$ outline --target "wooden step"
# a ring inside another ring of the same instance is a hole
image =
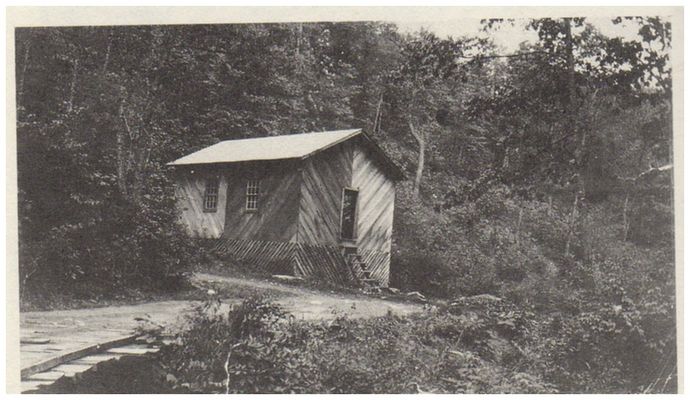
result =
[[[379,287],[380,285],[379,281],[377,279],[369,278],[364,278],[366,279],[361,279],[361,282],[367,287]]]
[[[21,393],[37,390],[42,386],[44,386],[52,383],[52,382],[37,380],[23,380],[25,381],[21,381]]]
[[[61,371],[49,370],[49,371],[37,373],[30,376],[27,380],[40,381],[46,381],[51,383],[65,375],[65,373]]]
[[[69,363],[67,364],[63,364],[59,366],[52,369],[54,371],[63,373],[65,377],[71,377],[84,372],[92,367],[92,365],[75,363]]]
[[[136,345],[132,345],[115,348],[110,349],[106,352],[116,354],[136,355],[140,355],[159,351],[158,347],[151,347],[144,345],[138,345],[134,344]]]
[[[108,353],[104,353],[100,354],[96,354],[85,357],[71,362],[73,364],[95,365],[101,362],[107,361],[120,358],[121,356],[120,354]]]

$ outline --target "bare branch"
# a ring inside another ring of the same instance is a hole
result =
[[[665,171],[670,170],[673,168],[673,164],[669,164],[659,167],[651,167],[647,170],[642,172],[636,176],[634,177],[618,177],[618,179],[625,181],[634,182],[651,174],[657,172],[661,172]]]
[[[418,142],[418,143],[422,143],[423,139],[421,135],[417,132],[412,123],[412,121],[408,121],[408,125],[412,134],[414,137]]]
[[[126,116],[126,112],[124,110],[124,98],[123,100],[120,107],[120,113],[122,120],[123,120],[126,131],[131,142],[135,141],[134,140],[133,134],[127,118]]]
[[[109,61],[111,52],[111,48],[113,39],[113,29],[110,29],[108,36],[107,43],[106,53],[104,58],[104,62],[102,68],[102,75],[106,74]]]

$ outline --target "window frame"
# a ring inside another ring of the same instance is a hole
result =
[[[219,199],[220,181],[221,180],[217,177],[206,178],[203,200],[203,211],[208,213],[212,213],[217,212],[218,203]],[[209,207],[211,200],[213,206]]]
[[[245,211],[251,213],[255,213],[259,211],[259,204],[261,192],[261,180],[256,178],[246,180],[245,191]]]

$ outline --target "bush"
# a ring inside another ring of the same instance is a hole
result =
[[[130,165],[129,170],[118,174],[116,148],[101,144],[90,147],[98,140],[105,140],[111,132],[83,128],[97,121],[106,129],[113,129],[112,125],[91,112],[77,112],[59,124],[19,124],[18,129],[18,177],[19,259],[20,288],[23,305],[41,303],[50,307],[50,296],[97,299],[101,296],[132,289],[155,290],[175,289],[193,262],[196,249],[179,226],[173,184],[164,168],[162,161],[170,156],[159,153],[160,147],[156,145],[146,162]]]
[[[676,386],[674,369],[663,365],[670,354],[675,354],[675,349],[655,347],[655,340],[648,337],[642,327],[645,316],[639,312],[633,304],[622,306],[601,305],[598,310],[585,312],[575,316],[552,320],[544,336],[544,351],[548,356],[548,371],[547,376],[565,391],[572,392],[603,393],[639,393],[647,390],[670,393],[675,391]],[[658,374],[663,379],[669,378],[666,385],[654,387],[654,377]]]
[[[101,218],[90,222],[66,223],[49,229],[40,236],[28,239],[21,236],[19,251],[20,291],[23,302],[50,304],[50,297],[56,294],[68,294],[75,298],[97,299],[119,291],[137,288],[147,290],[177,290],[184,281],[185,274],[191,268],[197,253],[193,243],[175,221],[174,206],[169,210],[155,210],[156,204],[145,204],[138,208],[124,202],[118,207],[109,207],[110,211]]]
[[[433,255],[417,254],[403,254],[405,255],[394,254],[391,261],[391,278],[390,285],[404,290],[410,290],[420,291],[425,294],[432,294],[439,297],[450,297],[453,293],[452,282],[455,276],[453,270],[437,256]]]
[[[520,344],[528,338],[524,317],[506,304],[489,309],[476,309],[469,314],[455,310],[440,310],[406,318],[391,315],[365,320],[353,320],[344,315],[336,316],[330,321],[311,322],[295,320],[275,306],[256,299],[250,299],[226,313],[219,312],[219,303],[207,304],[199,308],[190,321],[189,329],[178,336],[174,343],[161,349],[161,361],[179,384],[198,392],[265,393],[411,393],[419,389],[436,392],[528,392],[532,393],[553,392],[554,388],[543,381],[521,354]]]

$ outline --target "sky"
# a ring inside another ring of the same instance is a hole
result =
[[[482,37],[491,36],[495,44],[504,51],[511,52],[518,50],[521,42],[536,42],[536,32],[523,29],[528,20],[516,20],[514,25],[504,24],[497,31],[486,33],[481,31],[480,19],[467,19],[441,21],[437,20],[433,21],[391,21],[397,24],[401,32],[414,32],[424,28],[443,38],[450,36],[457,38],[464,36],[477,36]],[[588,17],[586,21],[594,26],[603,34],[610,37],[621,37],[631,41],[637,38],[638,27],[636,22],[625,21],[617,25],[612,23],[610,18],[592,18]]]

